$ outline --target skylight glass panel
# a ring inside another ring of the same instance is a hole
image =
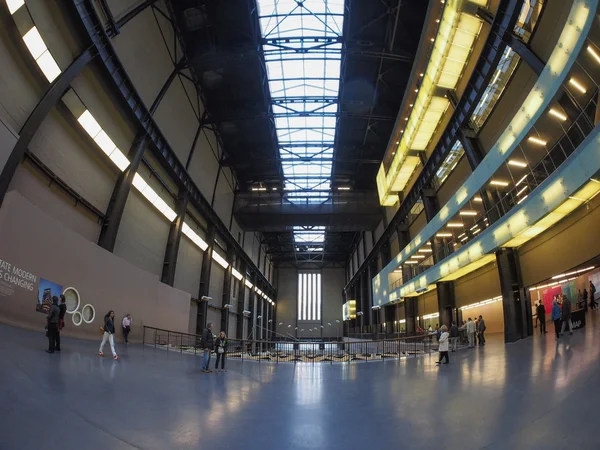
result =
[[[320,203],[327,201],[330,196],[333,150],[336,134],[342,44],[341,43],[344,15],[344,0],[257,0],[262,37],[266,40],[263,46],[273,110],[285,184],[284,191],[288,201],[295,204]]]

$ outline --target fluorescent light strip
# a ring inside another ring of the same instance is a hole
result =
[[[240,281],[241,281],[243,277],[241,273],[234,268],[232,266],[232,275],[237,279]]]
[[[509,185],[509,183],[505,181],[497,180],[493,180],[489,182],[491,185],[505,187]]]
[[[556,279],[568,277],[585,272],[591,270],[595,268],[595,266],[591,266],[586,268],[575,271],[574,271],[567,273],[560,274],[552,277],[552,279]]]
[[[34,59],[50,83],[53,81],[60,75],[61,70],[52,56],[37,29],[34,25],[22,38],[31,54]]]
[[[471,211],[465,210],[467,211],[461,211],[460,210],[459,215],[468,216],[476,216],[478,213],[475,211]]]
[[[423,255],[413,255],[412,258],[417,259],[423,259],[426,257]]]
[[[592,46],[588,45],[587,47],[587,51],[596,61],[596,62],[600,64],[600,56]]]
[[[405,264],[416,264],[419,262],[417,261],[412,260],[408,260],[403,263]]]
[[[213,259],[220,265],[225,269],[227,269],[229,265],[229,264],[225,259],[224,257],[223,257],[217,252],[213,249],[212,254],[212,259]]]
[[[184,222],[182,229],[183,234],[187,236],[192,242],[204,251],[208,248],[208,244]]]
[[[133,183],[134,187],[151,203],[171,222],[178,216],[158,195],[146,182],[137,172],[134,176]]]
[[[527,164],[521,161],[513,160],[512,159],[508,161],[508,164],[512,166],[523,168],[527,167]]]
[[[432,249],[422,249],[418,250],[418,252],[425,253],[432,253]]]
[[[552,108],[552,109],[549,110],[549,114],[557,118],[562,121],[566,121],[567,120],[567,116],[564,114]]]
[[[525,186],[519,190],[516,195],[519,196],[529,187],[527,186]]]
[[[515,185],[515,186],[519,186],[528,176],[530,174],[527,174],[523,176]]]
[[[437,232],[436,237],[452,237],[452,234],[450,233],[438,233]]]
[[[466,310],[493,303],[495,303],[502,300],[502,296],[498,296],[491,299],[485,300],[475,303],[463,306],[459,309],[463,310]]]
[[[245,281],[245,285],[250,289],[254,288],[253,287],[253,285],[246,277]]]
[[[483,201],[481,197],[474,197],[473,200],[475,202],[482,203]]]
[[[128,159],[114,143],[102,128],[87,108],[77,119],[80,124],[88,134],[119,169],[123,171],[128,167],[130,163]]]
[[[526,195],[518,201],[517,204],[521,204],[528,196],[529,195]]]
[[[25,4],[24,0],[6,0],[6,3],[9,11],[11,15],[15,13],[19,8]]]
[[[545,141],[539,138],[531,136],[531,137],[528,138],[528,141],[538,145],[545,146],[547,143],[547,141]]]
[[[447,227],[453,228],[457,228],[464,227],[464,225],[463,223],[453,222],[448,222],[447,225]]]
[[[585,88],[579,82],[573,78],[572,77],[569,81],[570,86],[571,85],[581,93],[584,94],[587,92]]]

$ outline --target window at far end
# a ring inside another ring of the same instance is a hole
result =
[[[321,273],[307,273],[303,272],[298,274],[298,321],[321,321]]]

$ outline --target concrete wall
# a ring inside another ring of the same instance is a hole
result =
[[[15,191],[7,194],[0,210],[0,259],[36,276],[30,288],[17,286],[4,277],[5,269],[0,283],[0,321],[42,331],[45,315],[36,311],[40,279],[45,279],[64,287],[75,287],[81,295],[81,305],[92,304],[96,311],[94,322],[76,327],[71,321],[71,315],[67,316],[65,335],[94,339],[99,339],[99,328],[103,323],[103,315],[112,308],[119,320],[127,313],[132,314],[134,324],[131,337],[132,341],[141,340],[142,325],[158,327],[185,332],[189,330],[190,312],[190,294],[160,283],[157,277],[100,248],[83,237],[65,227]],[[51,292],[54,296],[60,292]]]
[[[323,337],[336,337],[336,320],[342,321],[342,306],[343,304],[342,291],[345,285],[345,277],[344,270],[340,268],[326,268],[322,270],[322,311]],[[342,328],[340,324],[339,330],[341,334]],[[330,328],[328,322],[332,324]]]
[[[289,331],[292,335],[296,335],[294,329],[296,327],[297,319],[298,276],[296,268],[280,268],[278,271],[278,278],[277,282],[278,290],[277,313],[277,332],[284,335]],[[283,322],[282,326],[278,325]],[[292,324],[291,328],[287,327]]]

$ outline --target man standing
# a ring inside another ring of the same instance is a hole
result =
[[[58,327],[60,314],[60,310],[58,306],[58,299],[55,295],[52,299],[52,305],[48,313],[47,318],[47,334],[49,341],[49,348],[45,351],[48,353],[54,353],[57,346],[59,349],[60,347],[59,329]]]
[[[454,352],[456,351],[459,337],[459,330],[455,323],[453,322],[451,323],[450,332],[450,339],[451,351]]]
[[[204,351],[203,361],[202,368],[202,372],[207,373],[213,372],[209,368],[211,352],[214,346],[212,330],[213,326],[213,322],[209,322],[206,327],[203,331],[202,336],[202,344]]]
[[[542,301],[540,301],[536,309],[537,317],[540,322],[540,333],[542,333],[543,334],[547,332],[546,330],[545,309],[544,305]]]
[[[476,326],[475,324],[469,316],[468,321],[466,327],[469,345],[469,348],[473,348],[475,345],[475,338]]]
[[[565,326],[568,324],[570,334],[573,334],[571,318],[571,303],[569,299],[565,296],[563,296],[562,309],[562,321],[561,336],[565,330]]]
[[[477,329],[479,337],[479,344],[480,346],[485,345],[486,341],[485,340],[484,333],[486,329],[485,322],[482,317],[480,314],[477,327]]]
[[[590,279],[589,283],[590,293],[589,291],[590,301],[590,305],[591,309],[596,309],[597,305],[598,305],[596,301],[595,300],[595,296],[596,290],[595,286]]]
[[[66,306],[66,300],[64,295],[60,295],[59,313],[58,332],[55,348],[55,351],[61,352],[60,343],[60,333],[64,327],[64,323],[65,323],[64,319],[66,312],[67,307]]]
[[[128,336],[131,330],[131,326],[132,322],[130,314],[126,314],[122,321],[122,327],[125,343],[127,346],[128,344]]]

